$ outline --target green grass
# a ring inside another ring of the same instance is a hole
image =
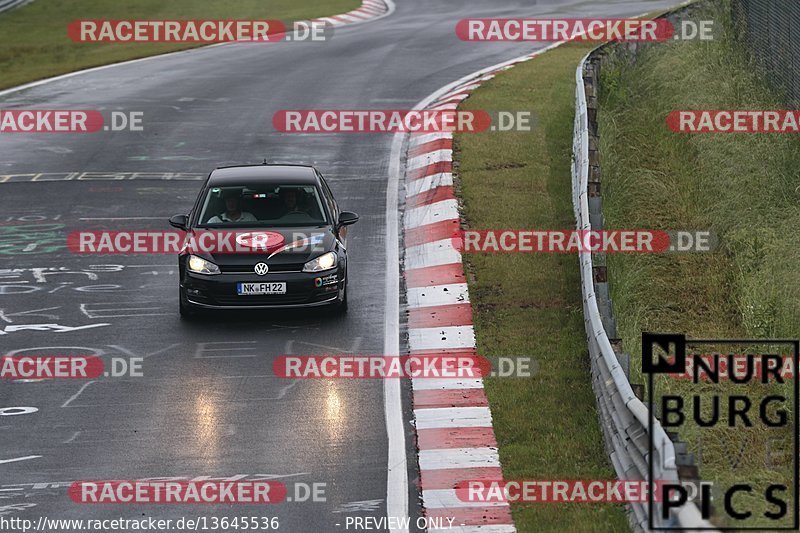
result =
[[[530,379],[490,377],[486,384],[505,479],[613,479],[615,475],[605,454],[592,391],[582,315],[578,261],[575,255],[545,254],[471,254],[465,256],[479,354],[486,355],[528,355],[538,361],[538,373]],[[570,169],[574,107],[574,72],[580,59],[592,46],[570,43],[505,72],[482,86],[461,107],[466,109],[533,110],[538,122],[533,132],[495,132],[456,135],[457,184],[468,226],[473,229],[550,228],[573,228]],[[628,531],[624,507],[607,504],[527,504],[511,505],[518,531]]]
[[[111,0],[37,0],[31,4],[0,15],[0,70],[3,74],[0,80],[0,89],[81,69],[193,47],[198,45],[175,43],[74,43],[67,37],[67,25],[74,20],[86,19],[275,19],[288,22],[342,13],[360,6],[359,0],[139,0],[133,1]]]
[[[800,221],[800,141],[796,135],[710,134],[676,134],[667,129],[664,118],[671,110],[686,109],[785,109],[779,95],[757,73],[729,30],[714,42],[661,44],[644,52],[634,65],[611,65],[602,74],[600,125],[605,217],[610,228],[710,229],[720,236],[721,248],[708,254],[618,255],[609,257],[609,272],[616,315],[624,345],[631,354],[640,354],[641,331],[683,332],[694,338],[727,337],[800,338],[800,254],[795,229]],[[729,483],[734,480],[764,483],[790,480],[789,462],[774,470],[766,467],[762,453],[769,435],[766,431],[718,432],[701,440],[699,428],[689,427],[680,432],[693,451],[702,455],[701,478]],[[658,389],[690,395],[690,385],[665,378],[658,383]],[[727,22],[725,2],[709,16],[720,22]],[[731,461],[744,445],[748,451],[743,461]],[[775,525],[761,518],[746,525]],[[751,499],[755,513],[765,505]],[[782,431],[782,438],[791,439],[791,431]],[[748,390],[757,397],[766,391]],[[636,356],[632,367],[641,369]]]

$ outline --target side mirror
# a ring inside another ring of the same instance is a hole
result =
[[[337,227],[341,227],[351,225],[356,223],[359,219],[359,215],[355,213],[347,211],[344,211],[340,213],[338,222]]]
[[[186,231],[187,229],[189,219],[187,215],[174,215],[168,220],[171,226],[181,230]]]

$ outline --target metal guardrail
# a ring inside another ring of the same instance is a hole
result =
[[[34,0],[0,0],[0,13],[19,7],[28,3],[32,2]]]
[[[607,334],[598,303],[598,296],[595,285],[595,267],[592,252],[581,252],[579,256],[585,325],[591,362],[592,380],[607,452],[618,477],[627,480],[657,480],[672,483],[678,483],[675,446],[659,422],[650,411],[635,394],[619,359]],[[574,212],[578,230],[601,230],[602,223],[596,191],[590,189],[590,153],[589,114],[584,73],[595,51],[587,55],[576,70],[576,109],[573,142],[572,187]],[[688,503],[670,513],[666,520],[662,518],[662,505],[655,501],[653,521],[655,527],[712,528],[711,524],[703,520],[695,503]],[[630,520],[634,531],[648,531],[649,517],[647,503],[632,503]],[[648,426],[652,422],[654,444],[653,479],[650,479]]]

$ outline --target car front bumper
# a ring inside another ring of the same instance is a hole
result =
[[[345,269],[340,269],[318,273],[288,272],[274,272],[261,277],[254,274],[226,273],[210,276],[184,271],[180,285],[181,295],[189,305],[207,309],[266,309],[316,307],[334,303],[339,297],[345,286]],[[237,283],[264,283],[267,282],[286,282],[286,294],[276,295],[238,295],[237,290]],[[336,276],[335,282],[324,285],[318,285],[320,280],[332,275]]]

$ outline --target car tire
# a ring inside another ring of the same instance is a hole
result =
[[[189,320],[197,316],[197,310],[188,302],[184,293],[182,290],[179,290],[179,310],[181,318],[184,319]]]
[[[334,302],[335,313],[342,315],[346,314],[348,307],[348,297],[347,282],[345,282],[344,290],[344,294],[341,300],[337,300],[336,304]]]

